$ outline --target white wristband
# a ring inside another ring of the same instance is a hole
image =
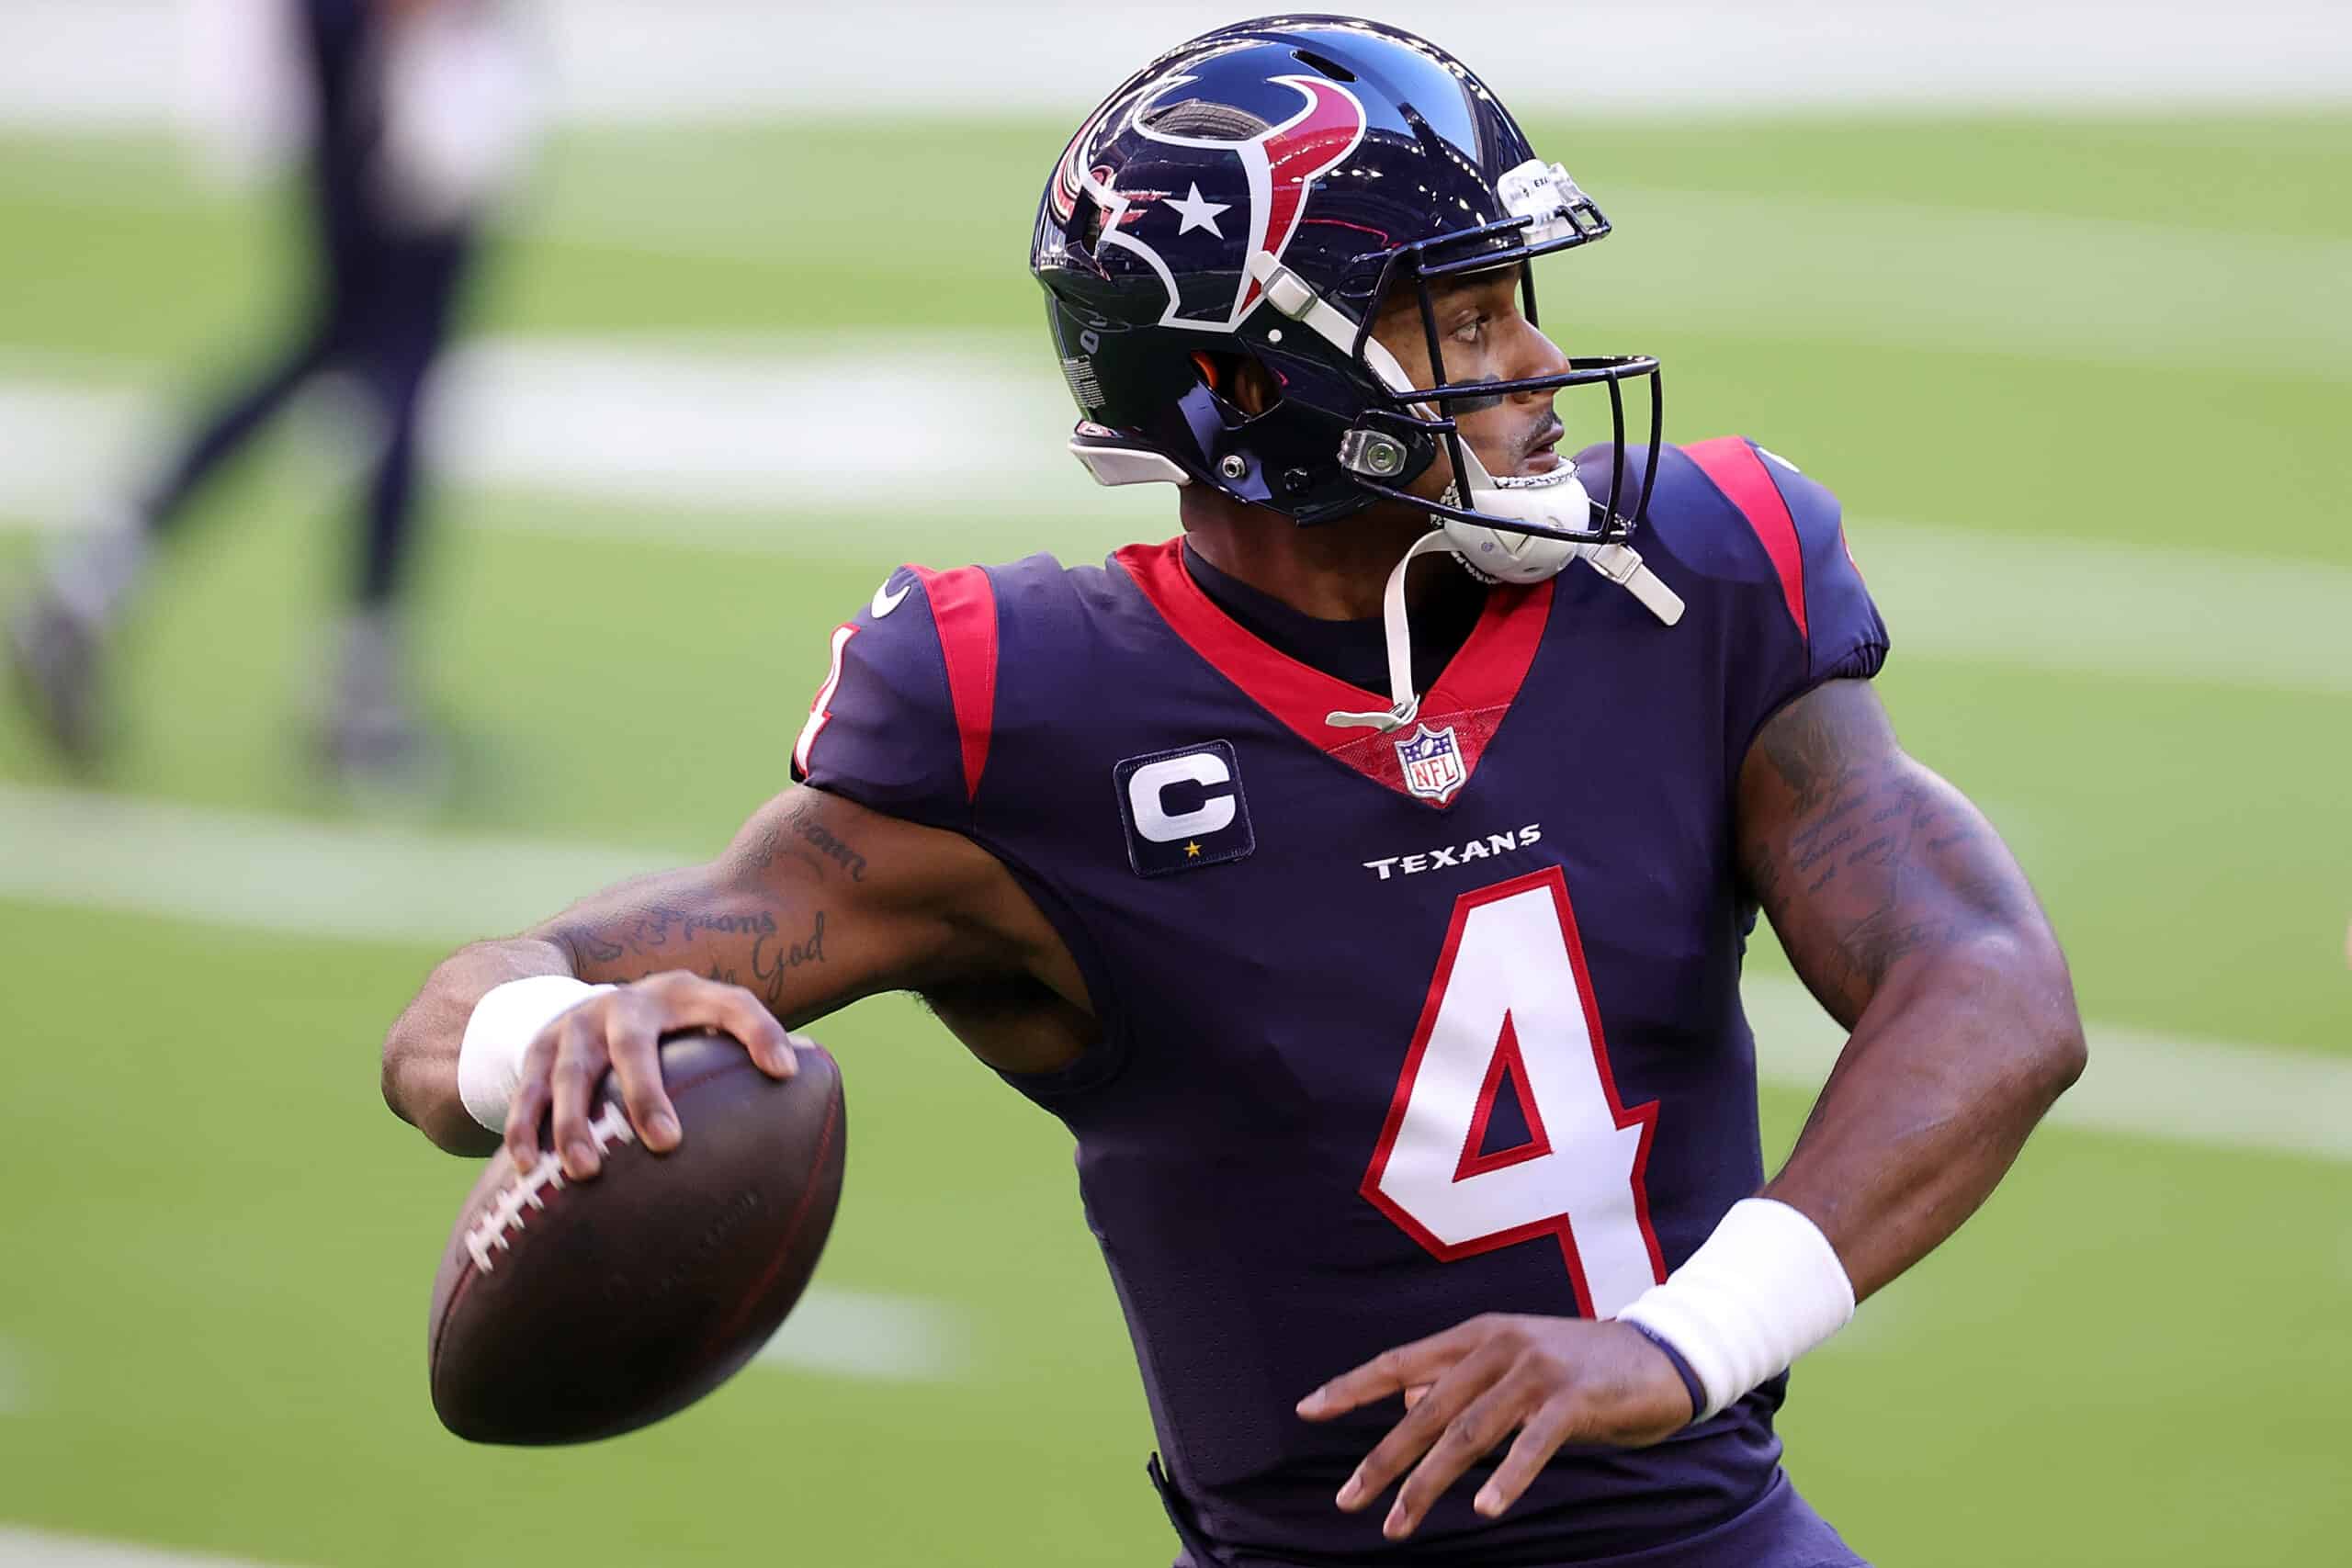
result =
[[[1854,1315],[1855,1301],[1850,1281],[1827,1237],[1803,1213],[1773,1199],[1747,1199],[1735,1204],[1702,1246],[1664,1282],[1652,1287],[1617,1315],[1653,1332],[1683,1356],[1706,1393],[1707,1404],[1695,1419],[1712,1416],[1835,1334]]]
[[[502,1132],[528,1046],[547,1024],[594,995],[615,988],[609,985],[590,985],[569,975],[532,976],[503,983],[483,995],[472,1011],[462,1040],[458,1066],[458,1089],[462,1104],[472,1118],[491,1132]]]

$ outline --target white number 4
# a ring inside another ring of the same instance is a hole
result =
[[[1589,1317],[1611,1316],[1664,1275],[1661,1254],[1648,1219],[1643,1177],[1657,1106],[1654,1101],[1627,1111],[1618,1100],[1563,874],[1555,868],[1464,894],[1456,902],[1442,954],[1379,1142],[1362,1186],[1363,1195],[1442,1261],[1554,1235],[1563,1250],[1580,1313]],[[1485,1153],[1489,1121],[1507,1077],[1514,1078],[1531,1137],[1515,1148]]]

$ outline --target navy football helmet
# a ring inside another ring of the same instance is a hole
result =
[[[1134,74],[1088,116],[1057,165],[1039,208],[1032,256],[1062,367],[1082,417],[1070,446],[1101,483],[1199,482],[1313,525],[1345,517],[1385,498],[1430,512],[1474,565],[1521,581],[1549,575],[1577,554],[1608,572],[1646,504],[1662,419],[1657,362],[1650,356],[1572,357],[1562,373],[1508,382],[1450,382],[1433,307],[1432,286],[1464,274],[1517,267],[1530,321],[1536,316],[1531,260],[1607,236],[1610,222],[1560,166],[1537,160],[1516,121],[1472,72],[1437,47],[1390,26],[1338,17],[1285,16],[1232,24],[1179,46]],[[1450,414],[1513,392],[1590,385],[1607,389],[1614,447],[1605,500],[1592,500],[1569,462],[1537,477],[1488,476]],[[1376,312],[1403,288],[1418,290],[1434,384],[1417,388],[1371,330]],[[1253,418],[1219,390],[1202,356],[1252,355],[1276,378],[1280,399]],[[1628,461],[1625,382],[1648,380],[1648,461]],[[1440,501],[1408,494],[1444,445],[1455,479]]]

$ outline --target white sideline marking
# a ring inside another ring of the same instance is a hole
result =
[[[1059,448],[1069,409],[1044,363],[963,346],[842,355],[821,350],[725,355],[678,344],[512,338],[479,343],[454,360],[435,423],[454,479],[576,502],[637,503],[636,508],[501,506],[499,526],[794,557],[872,558],[877,547],[870,532],[833,525],[827,513],[872,504],[891,509],[894,556],[962,561],[1050,547],[1075,561],[1169,529],[1168,497],[1150,487],[1108,491],[1089,484]],[[2319,563],[1854,519],[1849,532],[1894,628],[1897,655],[2339,695],[2352,692],[2352,570]],[[0,513],[61,525],[83,515],[144,421],[137,398],[0,364]]]
[[[249,1561],[173,1551],[159,1548],[0,1525],[0,1568],[254,1568]]]
[[[757,1355],[759,1364],[876,1381],[926,1382],[951,1379],[970,1362],[968,1328],[963,1317],[945,1304],[919,1298],[840,1287],[815,1286],[797,1304],[775,1337]]]
[[[628,874],[694,858],[571,845],[334,825],[100,795],[0,784],[0,896],[297,935],[443,943],[526,926],[587,891]],[[2186,1039],[2093,1023],[2091,1071],[2057,1108],[2060,1122],[2183,1142],[2352,1161],[2352,1059],[2241,1043]],[[1767,1082],[1808,1089],[1821,1084],[1841,1037],[1794,981],[1752,976],[1746,985]],[[863,1314],[820,1308],[838,1324]]]
[[[1468,39],[1459,0],[1385,0],[1379,15],[1458,49],[1520,114],[1865,104],[1902,109],[2017,103],[2078,113],[2086,107],[2342,101],[2352,75],[2352,31],[2332,0],[2241,0],[2223,14],[2206,0],[1980,0],[1892,6],[1863,0],[1668,0],[1646,5],[1559,6],[1521,0],[1485,0]],[[673,120],[831,111],[1078,115],[1124,73],[1234,9],[1158,0],[1100,8],[1080,28],[1052,0],[1005,0],[982,7],[876,0],[853,7],[751,5],[742,0],[669,0],[660,27],[647,27],[641,0],[569,0],[530,9],[546,40],[558,111],[575,120]],[[0,124],[89,126],[167,123],[193,85],[164,0],[9,0],[10,46],[0,50]],[[1561,61],[1670,62],[1672,69],[1562,71]]]
[[[2352,1162],[2352,1061],[2252,1044],[2186,1040],[2124,1026],[2089,1024],[2090,1065],[2083,1079],[2058,1102],[2051,1118],[2056,1123],[2216,1146],[2272,1151]],[[1843,1043],[1844,1034],[1794,979],[1750,976],[1743,984],[1743,998],[1758,1042],[1759,1077],[1772,1085],[1811,1091],[1821,1087]]]
[[[1665,320],[1711,335],[2016,355],[2036,360],[2177,369],[2187,353],[2238,372],[2286,373],[2344,386],[2352,347],[2352,242],[2312,236],[2231,232],[2188,225],[1868,198],[1608,186],[1594,174],[1595,189],[1626,238],[1624,252],[1596,252],[1576,286],[1607,299],[1612,321]],[[1727,266],[1709,240],[1729,231],[1747,236],[1739,265]]]
[[[1068,463],[1059,447],[1074,412],[1047,362],[906,346],[746,357],[607,342],[537,340],[484,342],[466,351],[434,413],[434,435],[456,476],[471,481],[674,504],[683,493],[712,505],[753,508],[879,501],[950,505],[981,491],[1017,496],[1039,477],[1041,451]]]
[[[534,923],[579,893],[684,860],[654,853],[414,831],[395,827],[335,825],[86,793],[0,785],[0,891],[32,901],[145,913],[273,933],[436,944],[513,931]]]
[[[1084,501],[1091,489],[1060,448],[1075,414],[1046,356],[1001,357],[955,347],[873,347],[855,353],[807,344],[781,353],[709,353],[673,344],[539,338],[478,340],[458,350],[436,378],[427,435],[438,464],[454,481],[576,498],[770,515],[777,509],[865,503],[949,507],[978,498],[1020,501],[1049,472],[1064,495]],[[70,526],[141,456],[158,419],[149,398],[118,386],[78,384],[0,367],[0,511]],[[753,535],[743,517],[732,531]]]
[[[1946,525],[1849,518],[1847,529],[1853,550],[1889,625],[1896,660],[1914,656],[2117,676],[2177,680],[2337,696],[2352,694],[2352,569],[2228,552],[1973,531]]]

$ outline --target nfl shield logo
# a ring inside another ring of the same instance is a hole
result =
[[[1395,742],[1406,784],[1411,795],[1444,803],[1467,779],[1453,726],[1437,731],[1421,723],[1412,737]]]

